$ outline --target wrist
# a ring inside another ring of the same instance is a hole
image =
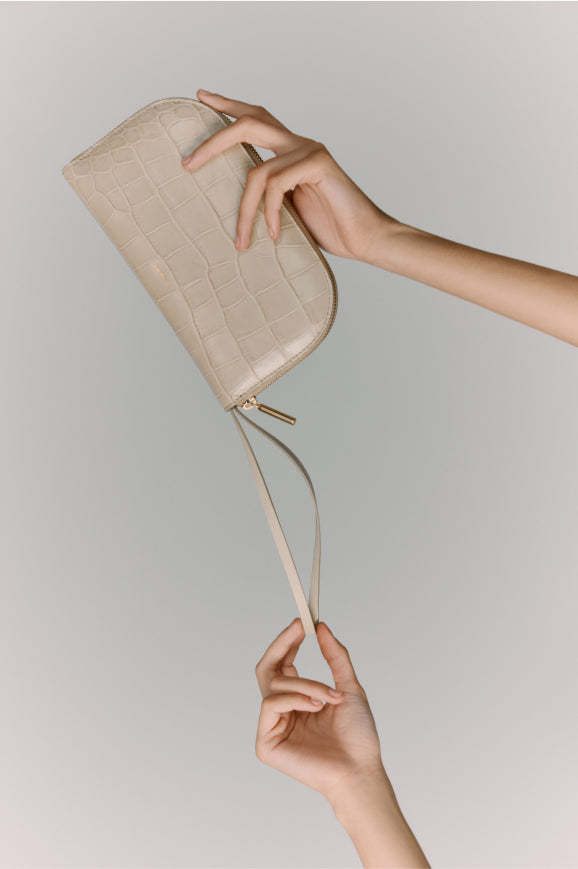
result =
[[[401,222],[382,212],[377,225],[374,241],[365,260],[369,264],[393,273],[403,274],[408,261],[411,257],[411,250],[417,238],[428,234],[417,228]]]
[[[400,811],[393,789],[385,770],[383,766],[372,770],[353,772],[344,776],[332,790],[325,795],[339,821],[344,827],[360,806],[365,808],[379,806],[389,811]]]
[[[349,836],[356,849],[364,867],[408,867],[428,869],[430,865],[401,811],[385,769],[383,768],[362,774],[348,775],[341,780],[328,797],[336,818]]]

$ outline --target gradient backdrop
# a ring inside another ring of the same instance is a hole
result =
[[[264,2],[78,3],[1,3],[0,44],[4,123],[0,147],[3,182],[2,333],[0,696],[0,863],[2,867],[355,867],[359,856],[322,796],[257,761],[254,744],[261,697],[253,669],[267,647],[297,613],[238,434],[172,330],[125,262],[61,175],[63,165],[141,107],[161,97],[194,96],[199,87],[265,106],[296,132],[323,141],[346,172],[379,206],[402,221],[465,244],[573,273],[578,272],[577,3]],[[322,524],[321,615],[348,649],[376,716],[385,765],[409,823],[434,867],[577,867],[578,705],[576,690],[578,575],[578,348],[484,309],[386,271],[327,255],[340,291],[336,322],[319,349],[267,391],[267,403],[298,416],[296,427],[259,419],[297,453],[314,480]],[[256,432],[252,438],[308,593],[315,524],[310,495],[296,467]],[[307,636],[296,660],[300,674],[328,682],[332,677],[315,639]]]

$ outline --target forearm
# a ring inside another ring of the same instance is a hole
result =
[[[429,863],[403,816],[385,770],[382,775],[364,776],[343,786],[338,794],[334,794],[329,801],[336,817],[350,837],[365,868],[379,869],[416,867],[429,869]]]
[[[368,262],[381,268],[413,279],[474,303],[574,345],[578,347],[578,277],[566,273],[481,250],[446,239],[397,221],[385,214]]]

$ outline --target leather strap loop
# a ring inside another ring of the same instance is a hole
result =
[[[319,587],[321,539],[320,523],[316,497],[312,482],[306,469],[294,453],[280,440],[239,411],[236,407],[232,407],[230,411],[241,436],[267,519],[281,558],[297,607],[306,635],[316,635],[315,626],[319,620]],[[262,472],[248,439],[239,420],[244,420],[266,436],[289,456],[305,478],[312,496],[315,509],[316,523],[315,543],[309,595],[309,602],[307,603],[301,582],[291,553]]]

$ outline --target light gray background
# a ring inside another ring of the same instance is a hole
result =
[[[323,141],[346,172],[382,208],[402,221],[469,245],[573,273],[578,272],[577,229],[576,3],[150,3],[4,3],[0,8],[4,132],[0,140],[4,197],[2,213],[2,498],[0,863],[5,867],[359,867],[353,846],[321,795],[258,762],[253,749],[261,699],[253,668],[271,641],[298,614],[237,433],[159,310],[61,175],[62,166],[135,111],[160,97],[195,96],[198,86],[266,107],[296,132]],[[340,289],[336,322],[318,351],[267,390],[267,402],[298,417],[295,428],[261,418],[304,461],[317,490],[322,526],[321,616],[347,646],[377,720],[385,764],[406,817],[434,867],[577,867],[577,601],[578,350],[559,340],[429,287],[366,265],[327,256]],[[255,434],[255,446],[308,592],[315,514],[298,470],[273,446]],[[300,674],[328,682],[332,677],[314,638],[307,637],[296,659]]]

